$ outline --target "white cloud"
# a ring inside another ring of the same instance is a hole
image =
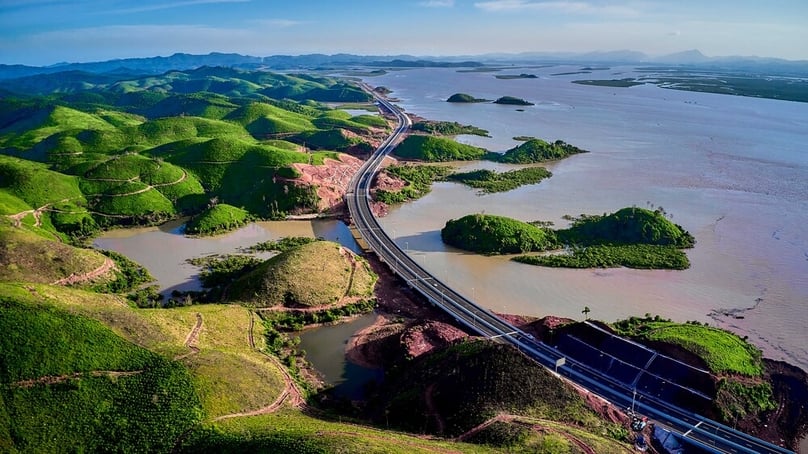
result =
[[[634,17],[639,15],[639,11],[627,4],[612,4],[602,5],[584,1],[553,0],[549,1],[540,0],[536,1],[528,0],[490,0],[475,3],[475,7],[485,11],[494,12],[502,12],[537,11],[554,12],[568,14],[577,14],[606,15],[626,17]]]
[[[424,1],[420,1],[418,4],[425,7],[438,8],[444,7],[446,8],[454,6],[454,0],[426,0]]]

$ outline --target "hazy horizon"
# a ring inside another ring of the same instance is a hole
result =
[[[175,53],[204,54],[218,52],[260,56],[349,53],[361,55],[390,55],[403,54],[434,57],[496,53],[551,52],[579,53],[630,50],[656,56],[697,49],[708,56],[755,56],[808,61],[808,27],[803,26],[808,14],[808,4],[799,0],[782,0],[774,8],[751,0],[702,2],[689,0],[672,3],[636,0],[415,0],[391,2],[315,0],[291,3],[268,0],[178,0],[106,1],[0,0],[4,11],[0,18],[2,63],[37,65],[171,55]]]

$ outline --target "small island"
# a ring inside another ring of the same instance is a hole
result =
[[[455,103],[476,103],[489,102],[489,100],[481,98],[476,98],[468,94],[462,93],[457,93],[452,95],[448,98],[446,102]]]
[[[188,235],[196,235],[201,236],[218,234],[227,232],[242,226],[254,220],[254,217],[246,210],[227,204],[213,204],[200,214],[194,217],[186,224],[185,233]]]
[[[485,254],[500,254],[542,252],[554,249],[560,253],[535,255],[522,255],[512,258],[517,262],[541,266],[574,268],[623,267],[642,269],[687,269],[691,264],[681,249],[694,247],[695,239],[680,226],[668,221],[662,208],[653,211],[629,206],[609,215],[597,216],[583,216],[575,220],[570,228],[558,230],[538,227],[529,223],[499,216],[476,214],[449,221],[441,232],[442,240],[448,244],[462,249]]]
[[[517,74],[496,75],[494,76],[498,79],[506,80],[517,79],[535,79],[538,77],[534,74],[520,73],[522,74],[515,75]]]
[[[513,164],[525,164],[536,163],[554,160],[559,160],[575,154],[586,153],[587,151],[579,148],[560,140],[550,143],[540,139],[535,138],[531,138],[524,143],[507,151],[495,159],[499,162]]]
[[[494,101],[495,104],[513,105],[526,106],[531,106],[535,104],[520,98],[509,96],[503,96]]]
[[[467,172],[450,174],[446,178],[447,180],[460,182],[468,186],[479,189],[484,193],[506,192],[527,184],[536,184],[547,178],[551,177],[552,173],[543,167],[530,167],[528,168],[518,169],[505,172],[499,172],[483,169]]]
[[[471,125],[463,125],[457,122],[443,121],[431,121],[425,120],[416,122],[411,127],[412,130],[437,135],[451,136],[465,134],[482,136],[483,137],[490,137],[487,130]]]

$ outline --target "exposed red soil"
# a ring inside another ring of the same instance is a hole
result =
[[[362,165],[362,160],[347,154],[341,153],[338,160],[325,158],[323,165],[293,164],[294,168],[302,175],[296,179],[288,180],[296,184],[316,186],[319,199],[317,211],[322,212],[336,212],[344,209],[344,197],[351,179]]]
[[[416,325],[404,332],[401,337],[402,344],[405,349],[405,355],[410,358],[414,358],[450,344],[459,339],[468,337],[468,334],[456,327],[445,323],[434,321],[426,321],[425,323]]]

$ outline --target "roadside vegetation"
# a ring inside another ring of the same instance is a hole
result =
[[[446,135],[451,136],[465,134],[489,137],[488,131],[478,127],[470,125],[463,125],[457,122],[439,121],[421,121],[413,123],[412,130],[419,131],[431,134],[440,135]]]
[[[676,323],[646,314],[644,318],[634,317],[616,322],[612,326],[619,334],[633,338],[641,342],[662,343],[677,347],[699,358],[718,379],[715,407],[724,422],[730,423],[754,414],[776,409],[777,405],[774,399],[774,392],[770,383],[764,379],[765,368],[760,350],[737,335],[724,330],[696,322]]]
[[[481,159],[488,153],[485,149],[459,143],[451,139],[433,136],[417,135],[410,135],[395,148],[394,153],[398,157],[429,162],[464,161]]]
[[[452,171],[451,166],[429,165],[390,165],[383,170],[389,175],[404,181],[405,185],[398,190],[394,191],[382,189],[377,189],[374,193],[374,199],[390,205],[418,199],[429,193],[433,182],[441,180],[447,177]]]
[[[515,450],[537,448],[546,440],[540,436],[541,430],[535,432],[530,421],[540,426],[547,424],[559,429],[562,436],[557,440],[560,445],[553,452],[565,452],[572,447],[570,440],[563,435],[571,430],[571,425],[602,436],[586,436],[587,443],[607,450],[621,452],[628,434],[624,428],[607,423],[586,406],[583,400],[575,390],[556,378],[548,371],[510,347],[483,340],[476,340],[457,343],[434,353],[417,358],[405,367],[392,368],[371,404],[380,421],[408,431],[454,437],[461,435],[492,418],[507,415],[500,424],[477,436],[477,440],[501,449],[513,446]],[[525,424],[518,419],[525,416]]]

